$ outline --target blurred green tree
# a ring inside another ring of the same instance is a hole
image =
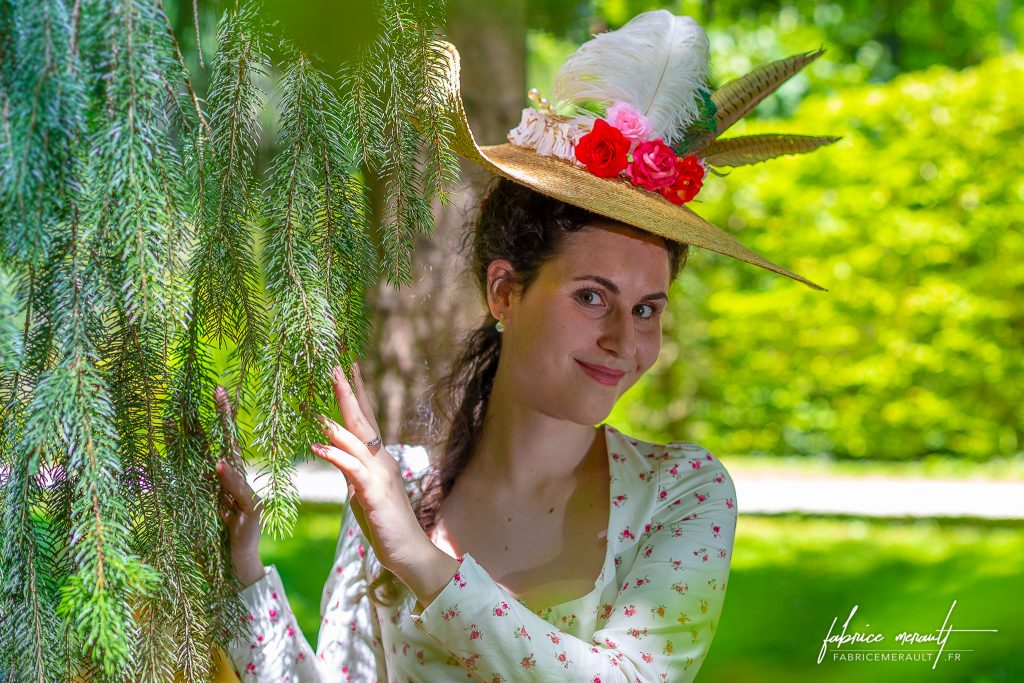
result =
[[[889,83],[846,88],[836,95],[807,97],[792,119],[747,122],[735,132],[826,132],[846,136],[838,144],[815,154],[736,169],[726,178],[709,178],[693,209],[737,235],[755,249],[832,290],[827,293],[813,292],[703,252],[695,257],[674,293],[660,366],[621,403],[618,415],[661,438],[692,438],[721,453],[790,454],[908,460],[939,453],[977,461],[1024,451],[1024,368],[1021,351],[1024,326],[1024,159],[1011,151],[1024,132],[1024,119],[1014,93],[1024,77],[1024,57],[1014,52],[959,72],[942,65],[898,77]]]

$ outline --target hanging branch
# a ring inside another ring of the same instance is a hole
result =
[[[130,606],[136,597],[147,593],[158,578],[151,568],[129,552],[128,519],[124,493],[118,481],[121,463],[109,389],[96,362],[98,337],[102,336],[102,319],[96,313],[110,305],[96,283],[102,280],[98,265],[91,260],[89,246],[101,235],[100,231],[72,222],[65,276],[55,281],[55,324],[59,348],[57,364],[42,375],[28,411],[23,450],[42,454],[56,446],[60,460],[55,466],[76,474],[72,479],[74,499],[71,511],[72,554],[75,571],[62,587],[58,614],[72,621],[75,634],[86,648],[86,656],[107,676],[125,675],[132,664],[135,623]]]
[[[5,4],[0,11],[0,98],[3,119],[0,141],[0,262],[7,263],[15,275],[5,283],[5,303],[0,390],[0,479],[3,485],[0,507],[1,552],[0,559],[0,658],[12,679],[56,680],[73,657],[64,634],[68,626],[58,615],[59,591],[71,571],[66,559],[68,517],[56,521],[46,514],[47,499],[57,493],[67,498],[72,489],[62,477],[49,477],[44,467],[61,467],[67,458],[57,441],[52,416],[59,406],[54,397],[41,393],[38,383],[53,354],[58,302],[53,292],[66,242],[66,223],[72,213],[69,201],[77,170],[76,147],[83,125],[83,100],[74,53],[69,50],[75,28],[63,2],[49,1],[30,6]],[[24,324],[15,333],[12,321],[21,318]]]
[[[265,315],[260,295],[259,267],[254,254],[254,239],[249,227],[256,185],[253,166],[260,128],[257,116],[260,106],[259,92],[251,79],[266,74],[268,67],[257,25],[257,15],[249,4],[224,16],[219,33],[220,46],[212,67],[213,75],[207,100],[210,110],[211,133],[202,148],[202,175],[196,179],[201,186],[197,196],[198,244],[190,274],[198,289],[198,299],[211,335],[217,339],[228,338],[235,344],[238,364],[236,390],[243,387],[249,369],[256,361],[265,345]]]
[[[0,63],[3,133],[0,137],[0,238],[3,246],[0,256],[16,262],[39,265],[47,259],[54,224],[67,217],[66,190],[71,181],[68,171],[72,164],[75,136],[82,126],[81,94],[77,80],[68,67],[72,26],[67,7],[59,0],[46,0],[38,3],[17,3],[6,9],[5,26],[0,33],[6,44],[2,49],[6,57]]]
[[[105,106],[94,119],[98,124],[89,137],[89,182],[84,193],[88,200],[85,207],[86,221],[99,225],[104,237],[97,245],[110,263],[109,277],[129,321],[139,320],[140,324],[161,323],[167,312],[168,294],[160,260],[166,249],[166,226],[174,225],[180,217],[168,212],[162,178],[177,173],[177,155],[167,140],[165,124],[159,115],[164,93],[161,75],[171,58],[162,30],[162,18],[155,4],[128,1],[93,8],[84,18],[89,35],[102,38],[108,49],[108,63],[98,75],[106,82]]]
[[[330,395],[329,371],[337,359],[337,329],[329,315],[329,308],[322,285],[324,278],[312,240],[319,189],[324,181],[314,153],[316,141],[326,135],[321,112],[325,97],[326,84],[305,55],[299,55],[286,71],[280,87],[282,95],[281,153],[274,159],[268,181],[269,208],[263,248],[268,292],[272,304],[270,341],[262,362],[264,371],[257,403],[262,412],[253,443],[266,455],[262,474],[269,480],[262,491],[265,502],[261,517],[268,532],[278,535],[290,530],[297,516],[297,492],[292,481],[292,458],[315,436],[314,417],[327,404],[322,398]]]
[[[370,209],[368,201],[369,191],[358,178],[360,148],[345,133],[355,129],[354,110],[343,106],[331,108],[324,106],[324,133],[315,143],[314,155],[321,164],[323,177],[322,192],[316,214],[315,240],[325,279],[324,287],[332,319],[339,327],[341,359],[346,369],[354,361],[367,353],[371,331],[371,321],[364,293],[379,277],[375,248],[370,236]]]
[[[454,186],[458,179],[459,167],[455,156],[448,147],[454,133],[450,119],[445,113],[446,102],[447,66],[441,52],[436,49],[436,42],[441,36],[436,23],[437,17],[444,16],[444,3],[437,0],[419,0],[414,7],[416,18],[414,25],[413,47],[418,71],[413,91],[420,94],[413,111],[419,134],[426,142],[426,161],[422,191],[427,198],[436,196],[443,205],[451,202],[446,188]]]
[[[206,681],[211,677],[213,648],[243,633],[246,623],[221,519],[214,462],[223,453],[240,468],[243,452],[260,453],[267,530],[287,534],[297,518],[292,462],[319,433],[310,418],[330,405],[329,369],[369,352],[370,318],[364,294],[384,270],[390,282],[408,282],[415,238],[432,233],[431,200],[442,200],[455,171],[431,46],[444,14],[440,0],[382,0],[379,8],[385,35],[340,73],[345,98],[310,56],[290,52],[281,66],[279,151],[261,180],[255,157],[272,73],[258,11],[251,2],[237,3],[221,20],[206,100],[196,90],[160,0],[0,0],[0,430],[0,666],[9,681]],[[234,399],[257,418],[249,449],[223,389],[211,349],[229,344]],[[373,243],[364,170],[383,177],[389,197],[378,246]]]

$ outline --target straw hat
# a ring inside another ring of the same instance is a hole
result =
[[[439,74],[445,89],[447,113],[453,128],[453,151],[497,174],[559,200],[655,234],[732,257],[785,276],[819,290],[828,290],[762,257],[684,205],[699,189],[707,170],[760,162],[780,155],[807,152],[840,139],[832,136],[754,135],[718,140],[721,134],[795,73],[822,54],[823,50],[795,55],[763,66],[711,93],[706,86],[708,43],[703,29],[692,19],[660,10],[639,14],[622,28],[595,36],[566,60],[556,78],[551,102],[532,89],[528,97],[541,106],[524,108],[521,124],[510,131],[508,144],[477,146],[464,112],[459,86],[460,56],[451,43],[439,42],[443,68]]]

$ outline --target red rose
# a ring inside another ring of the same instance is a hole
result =
[[[670,186],[660,190],[661,194],[675,204],[683,204],[693,199],[701,188],[706,171],[703,165],[695,155],[689,155],[682,158],[677,158],[677,164],[678,176],[675,182]]]
[[[628,164],[627,156],[630,146],[630,141],[617,129],[608,124],[604,119],[596,119],[591,132],[581,137],[575,148],[575,157],[586,166],[588,170],[599,177],[608,178],[617,176]]]
[[[642,142],[633,150],[633,162],[627,168],[626,172],[633,184],[652,191],[657,191],[670,186],[674,183],[678,175],[675,151],[660,139],[656,139]]]

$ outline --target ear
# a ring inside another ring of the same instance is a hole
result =
[[[502,314],[508,315],[513,294],[513,277],[515,270],[509,261],[502,259],[496,259],[488,266],[487,275],[487,303],[492,315],[496,320]]]

